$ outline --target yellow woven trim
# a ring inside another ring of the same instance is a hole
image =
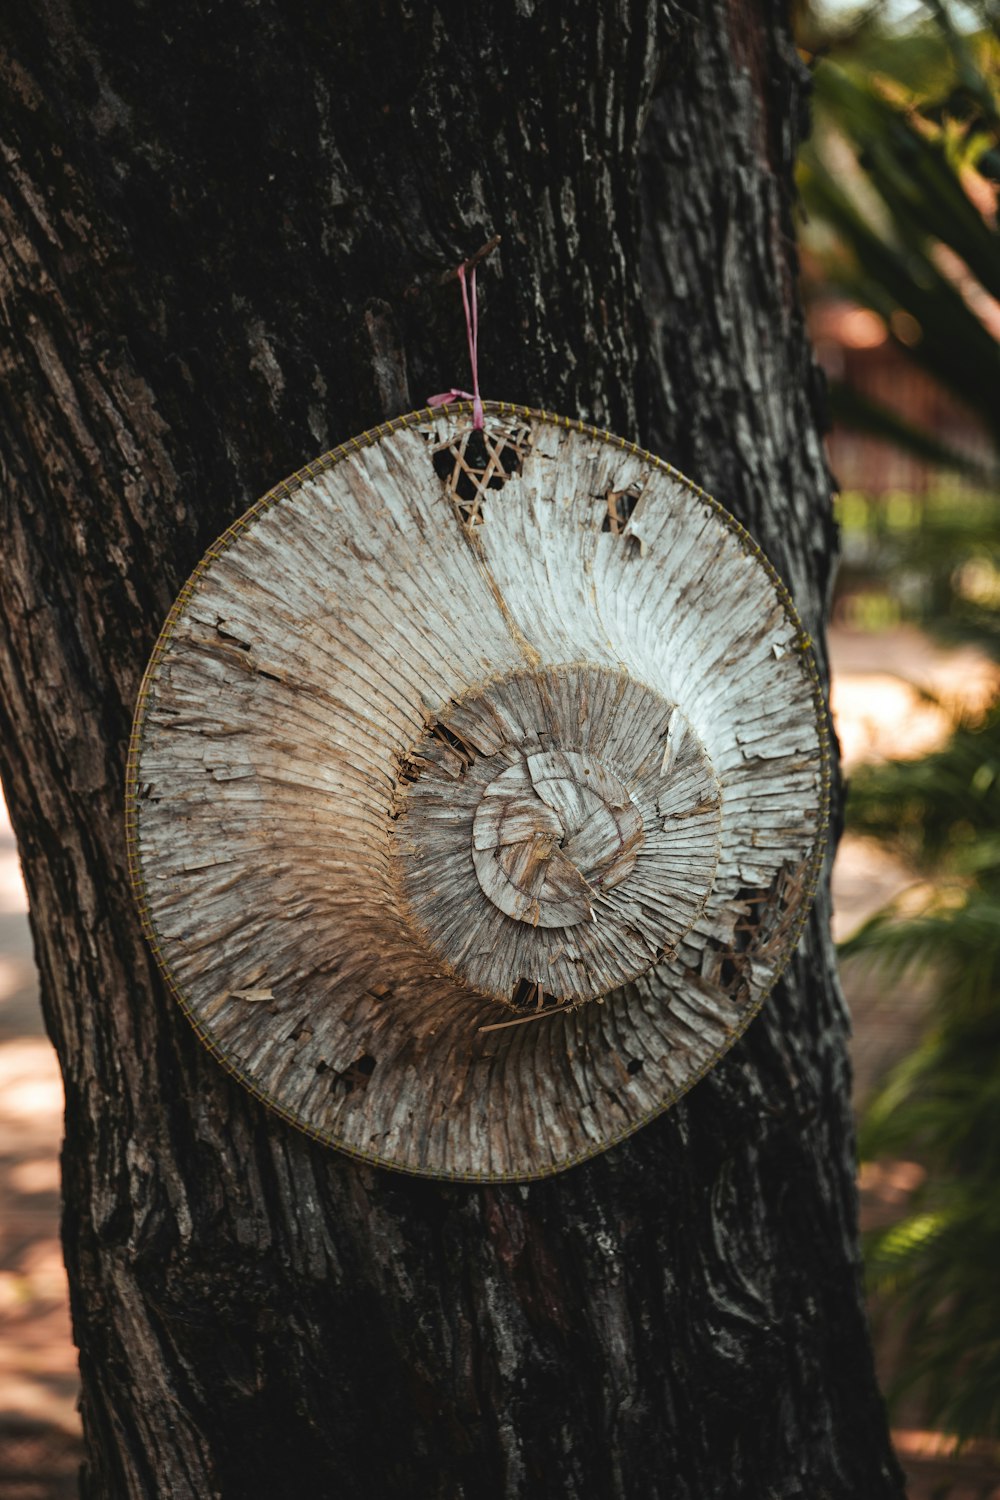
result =
[[[549,1177],[592,1158],[630,1137],[677,1102],[709,1072],[741,1036],[780,981],[795,952],[812,907],[826,849],[832,786],[829,714],[812,645],[785,584],[750,533],[717,500],[667,462],[623,438],[574,419],[505,402],[484,401],[483,412],[558,426],[606,443],[665,472],[705,505],[739,540],[744,549],[762,565],[795,632],[797,649],[813,695],[820,752],[821,803],[816,841],[808,863],[804,900],[789,934],[786,951],[768,987],[729,1032],[728,1039],[698,1072],[633,1122],[573,1156],[536,1171],[453,1173],[410,1166],[349,1145],[297,1116],[237,1064],[208,1035],[170,971],[152,921],[138,847],[139,770],[145,718],[151,687],[172,636],[204,573],[255,520],[280,501],[292,499],[305,484],[333,468],[345,458],[410,425],[440,419],[442,412],[428,407],[391,420],[348,440],[277,484],[228,527],[197,564],[168,613],[140,685],[128,750],[125,792],[125,829],[130,883],[138,908],[142,930],[168,987],[203,1045],[232,1077],[282,1119],[311,1138],[363,1162],[422,1177],[459,1182],[525,1182]],[[472,403],[463,401],[448,404],[448,414],[472,414]],[[560,1011],[552,1013],[545,1024],[559,1024]]]

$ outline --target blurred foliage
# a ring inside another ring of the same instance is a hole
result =
[[[989,322],[988,299],[1000,299],[1000,236],[996,213],[996,187],[1000,180],[1000,39],[993,24],[972,35],[958,31],[945,4],[937,4],[932,16],[903,33],[885,27],[878,5],[867,9],[846,31],[824,40],[804,23],[800,28],[817,57],[813,137],[800,158],[800,193],[813,231],[807,238],[824,284],[880,315],[894,341],[983,420],[995,446],[987,464],[947,448],[862,392],[832,383],[831,402],[835,415],[952,468],[995,480],[1000,464],[1000,437],[996,425],[1000,371],[1000,344]],[[984,19],[1000,20],[1000,7],[984,3]]]
[[[897,987],[917,973],[932,973],[936,990],[929,1024],[917,1049],[892,1071],[866,1112],[859,1137],[862,1159],[901,1156],[921,1162],[929,1171],[901,1223],[873,1235],[867,1247],[869,1276],[884,1308],[903,1323],[906,1345],[905,1369],[890,1397],[921,1383],[930,1419],[963,1438],[1000,1435],[1000,1201],[997,1186],[1000,1163],[1000,771],[1000,710],[994,710],[981,725],[961,727],[943,750],[919,760],[870,768],[858,777],[851,791],[850,822],[857,831],[875,835],[898,850],[928,876],[928,891],[915,910],[905,902],[876,914],[841,948],[844,956],[863,954]]]
[[[919,497],[897,492],[875,499],[855,490],[840,495],[837,508],[843,547],[842,585],[846,595],[841,612],[857,627],[876,630],[908,620],[923,626],[948,645],[976,644],[1000,661],[1000,498],[995,492],[970,490],[943,483],[939,488]]]
[[[841,497],[845,553],[857,581],[870,577],[870,606],[907,615],[951,638],[974,641],[1000,660],[1000,437],[996,425],[1000,376],[1000,245],[994,188],[1000,180],[1000,11],[988,0],[958,8],[936,0],[904,27],[890,25],[881,6],[871,6],[832,32],[807,9],[800,21],[801,44],[816,57],[816,136],[803,161],[802,192],[810,216],[809,247],[830,287],[882,317],[891,337],[940,384],[983,419],[994,447],[986,462],[956,451],[856,390],[833,390],[835,407],[852,426],[877,433],[951,472],[929,496]],[[849,825],[894,847],[923,878],[923,885],[867,922],[841,949],[845,956],[862,955],[893,984],[905,984],[918,973],[933,975],[935,994],[922,1043],[887,1078],[861,1123],[861,1156],[915,1158],[928,1171],[900,1223],[869,1238],[868,1269],[881,1308],[903,1326],[906,1348],[904,1373],[890,1397],[917,1384],[929,1419],[964,1439],[1000,1434],[1000,887],[1000,705],[978,723],[959,724],[945,748],[921,759],[864,768],[850,787]],[[979,480],[978,493],[956,483],[959,473]]]

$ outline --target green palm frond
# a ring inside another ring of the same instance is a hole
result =
[[[938,25],[917,27],[903,38],[881,29],[874,9],[840,53],[840,64],[826,58],[815,67],[816,126],[812,142],[802,155],[800,187],[812,232],[812,254],[818,258],[825,282],[880,315],[889,326],[900,309],[915,321],[918,337],[907,339],[909,356],[982,418],[998,446],[994,425],[1000,345],[984,299],[1000,297],[1000,231],[966,189],[970,173],[1000,174],[1000,113],[996,101],[997,47],[988,29],[972,39],[954,24],[949,8],[938,4]],[[890,421],[882,434],[913,452],[929,458],[927,435]],[[965,468],[953,456],[947,465],[959,472]],[[870,431],[872,413],[864,413],[861,422]]]
[[[853,777],[848,790],[847,824],[856,832],[875,837],[894,847],[919,869],[934,869],[940,872],[977,874],[984,880],[996,867],[997,842],[1000,837],[1000,708],[994,709],[979,726],[960,727],[942,750],[918,759],[861,767]]]
[[[926,1258],[931,1242],[945,1231],[947,1224],[945,1214],[925,1212],[908,1217],[874,1238],[868,1260],[869,1275],[883,1287],[890,1288],[910,1280],[920,1264]]]
[[[930,1419],[962,1438],[1000,1435],[1000,1200],[995,1189],[1000,1176],[1000,724],[996,711],[979,730],[960,729],[942,750],[921,760],[870,768],[852,788],[851,821],[902,845],[936,875],[917,910],[909,909],[907,896],[868,920],[841,949],[843,955],[864,959],[897,988],[919,976],[935,985],[929,1020],[918,1046],[892,1070],[865,1111],[858,1136],[862,1159],[916,1158],[928,1171],[905,1220],[869,1238],[865,1251],[869,1277],[879,1305],[901,1331],[907,1352],[903,1373],[889,1392],[891,1401],[918,1385]]]
[[[814,153],[815,168],[803,179],[802,196],[810,214],[821,216],[837,233],[840,252],[830,256],[825,268],[827,281],[855,301],[873,309],[890,324],[896,309],[903,309],[918,323],[922,337],[907,352],[990,424],[995,414],[995,393],[1000,375],[1000,346],[935,262],[932,245],[922,238],[908,239],[906,227],[900,223],[898,237],[884,234],[875,228],[829,168],[822,165],[818,153]]]
[[[947,1162],[949,1174],[994,1174],[1000,1161],[1000,1095],[990,1067],[984,1071],[984,1038],[972,1026],[947,1034],[933,1031],[892,1073],[866,1111],[859,1138],[861,1154],[868,1161],[885,1156],[917,1154],[923,1158]]]
[[[866,180],[882,200],[883,222],[891,228],[891,238],[898,246],[946,244],[957,254],[984,288],[996,295],[1000,290],[1000,268],[996,258],[998,235],[971,200],[961,180],[960,169],[968,164],[969,147],[963,153],[957,141],[939,128],[931,132],[915,107],[881,93],[877,78],[866,72],[856,75],[829,62],[816,71],[816,94],[819,104],[847,132],[858,153],[863,155]]]
[[[888,1393],[892,1401],[917,1384],[924,1386],[935,1419],[961,1439],[1000,1433],[1000,1290],[993,1255],[1000,1240],[1000,1215],[985,1182],[978,1182],[976,1191],[962,1190],[932,1210],[922,1210],[870,1239],[867,1257],[870,1280],[877,1295],[892,1306],[906,1333],[907,1359],[902,1373]]]

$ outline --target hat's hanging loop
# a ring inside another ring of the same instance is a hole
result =
[[[464,261],[455,272],[460,283],[464,310],[473,389],[471,393],[456,388],[428,398],[428,406],[434,407],[448,404],[459,399],[473,400],[473,428],[481,431],[484,427],[484,415],[479,385],[478,362],[478,309],[476,264]],[[483,248],[487,251],[500,241],[498,236],[488,247]],[[482,252],[472,259],[477,260]]]
[[[459,278],[462,294],[465,315],[473,388],[473,428],[481,430],[484,426],[484,420],[482,402],[480,397],[478,369],[478,323],[477,272],[474,266],[471,272],[471,298],[464,265],[459,270]]]

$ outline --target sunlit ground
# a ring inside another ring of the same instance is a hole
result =
[[[6,1500],[55,1500],[75,1494],[75,1469],[79,1459],[76,1360],[70,1334],[65,1276],[58,1238],[58,1154],[61,1136],[62,1091],[55,1057],[42,1029],[22,884],[12,835],[0,802],[0,1495]],[[973,650],[941,653],[914,629],[900,628],[877,636],[836,630],[832,635],[833,711],[848,773],[862,761],[925,753],[942,744],[957,713],[980,710],[997,687],[996,670]],[[926,998],[918,985],[902,993],[888,991],[856,968],[846,968],[843,978],[854,1021],[853,1052],[857,1101],[862,1101],[888,1066],[911,1046],[917,1035]],[[1000,1471],[983,1455],[952,1456],[952,1445],[940,1435],[906,1427],[895,1434],[897,1450],[910,1475],[910,1500],[1000,1500]],[[842,842],[834,873],[835,931],[842,938],[869,914],[914,883],[913,874],[877,844],[848,835]],[[901,1161],[866,1166],[860,1183],[864,1218],[870,1225],[898,1217],[923,1174],[917,1163]]]
[[[62,1135],[62,1089],[54,1052],[42,1030],[24,893],[13,838],[0,801],[0,1495],[6,1500],[56,1500],[76,1494],[75,1475],[80,1460],[76,1354],[71,1341],[66,1280],[58,1234],[59,1188],[58,1154]]]

